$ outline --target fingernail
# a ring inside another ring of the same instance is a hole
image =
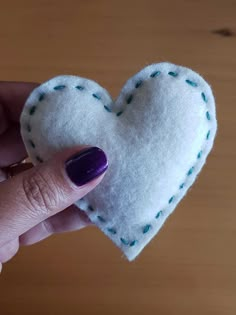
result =
[[[74,155],[65,162],[65,166],[67,174],[71,181],[78,186],[84,185],[102,174],[106,171],[108,167],[108,163],[107,158],[104,152],[100,148],[96,147],[91,147],[80,152]]]

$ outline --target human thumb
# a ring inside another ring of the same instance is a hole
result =
[[[51,216],[63,210],[80,199],[98,185],[102,179],[108,166],[108,162],[105,153],[100,149],[96,147],[83,147],[68,149],[55,155],[53,158],[35,167],[5,181],[0,184],[0,246],[9,241],[16,238],[37,224]]]

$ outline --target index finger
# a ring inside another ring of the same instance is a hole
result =
[[[0,103],[2,106],[4,110],[5,115],[6,115],[8,120],[15,122],[19,122],[19,117],[20,119],[21,112],[26,100],[31,92],[35,88],[39,85],[38,83],[24,82],[16,82],[0,81]]]

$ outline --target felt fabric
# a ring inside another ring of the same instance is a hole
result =
[[[168,217],[193,183],[204,164],[212,147],[217,127],[214,97],[210,87],[201,76],[189,69],[169,63],[159,63],[148,66],[127,81],[116,101],[113,101],[107,91],[93,81],[76,76],[63,75],[51,79],[34,90],[27,100],[21,116],[21,132],[28,153],[34,164],[44,161],[63,148],[84,144],[99,147],[106,152],[110,164],[103,181],[91,192],[76,203],[103,232],[120,248],[129,260],[133,260],[160,229]]]

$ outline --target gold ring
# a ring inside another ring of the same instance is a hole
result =
[[[2,168],[2,169],[5,173],[7,177],[7,179],[8,179],[12,178],[15,174],[14,170],[20,166],[18,165],[24,164],[28,161],[25,159],[20,162],[16,163],[15,163],[7,167]]]

